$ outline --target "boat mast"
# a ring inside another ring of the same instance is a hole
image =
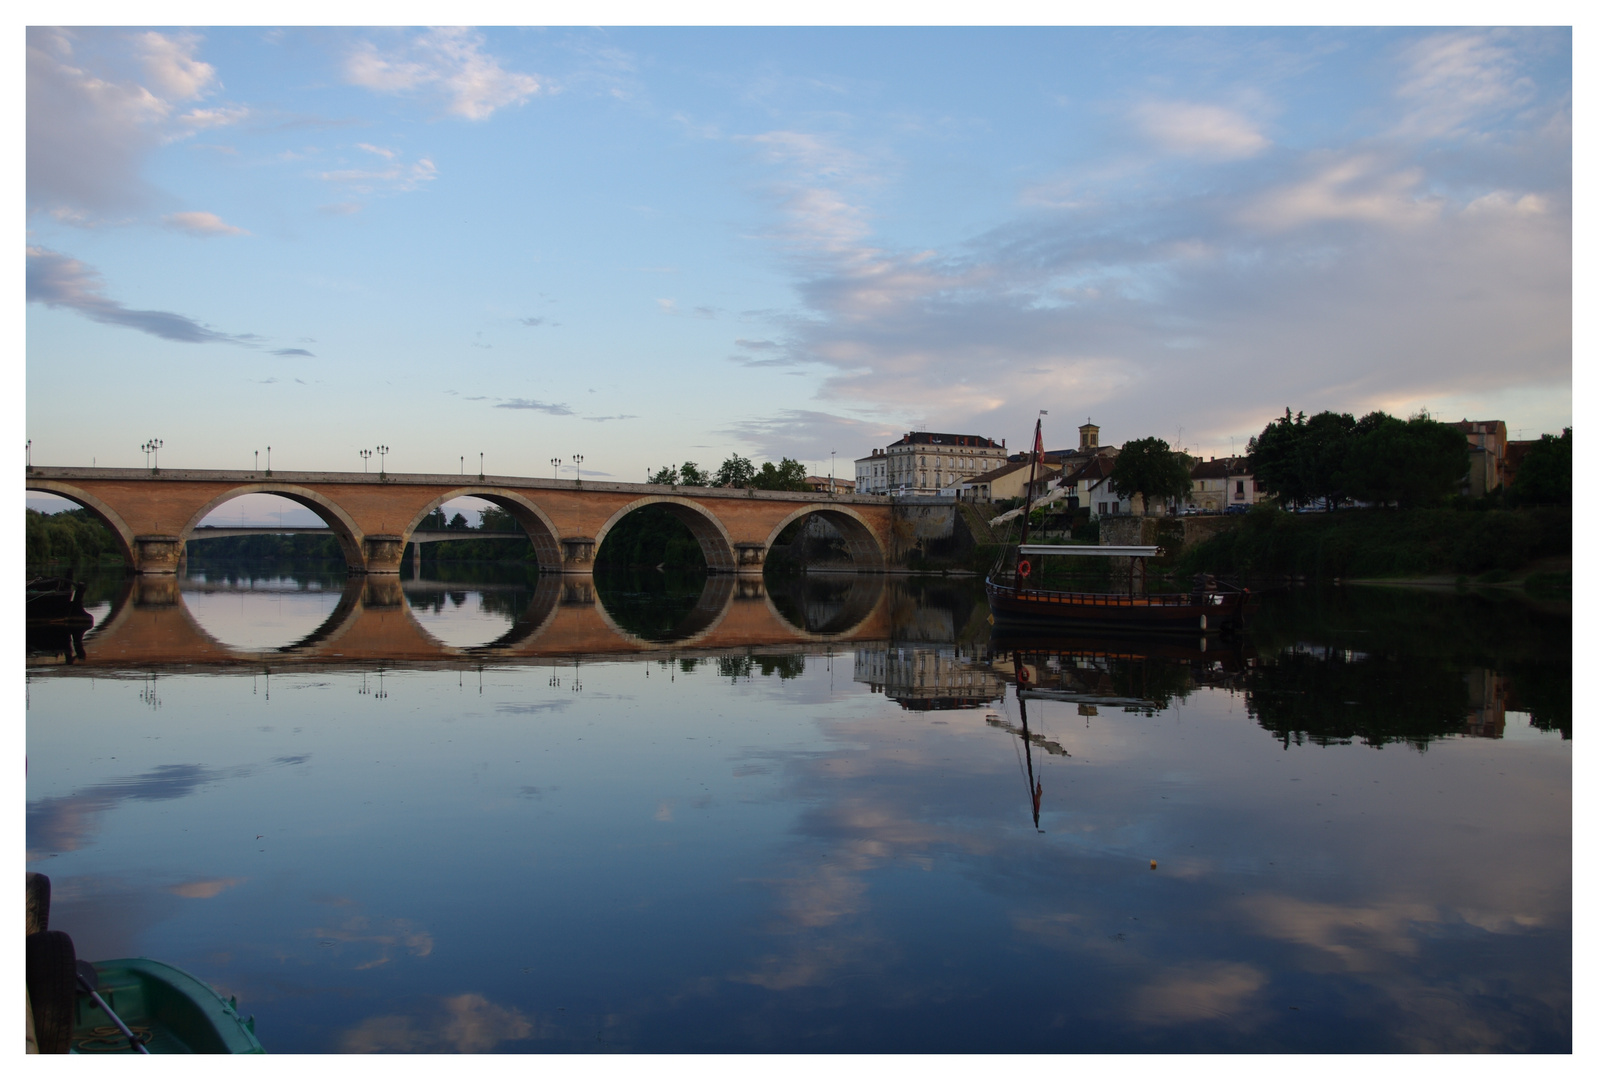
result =
[[[1041,412],[1036,424],[1031,463],[1023,513],[1020,545],[1025,545],[1028,539],[1034,486],[1038,467],[1038,461],[1042,454],[1041,425]],[[1018,546],[1014,587],[1019,590],[1021,586],[1021,577],[1019,567],[1023,557]]]

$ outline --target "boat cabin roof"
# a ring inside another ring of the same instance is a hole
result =
[[[1025,544],[1018,547],[1021,555],[1059,555],[1105,557],[1117,556],[1122,557],[1157,557],[1161,549],[1155,545],[1059,545]]]

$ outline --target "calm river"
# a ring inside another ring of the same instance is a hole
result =
[[[91,960],[144,954],[183,967],[236,998],[269,1052],[1403,1052],[1570,1051],[1572,1042],[1571,612],[1518,598],[1372,588],[1272,593],[1241,642],[993,637],[979,585],[963,579],[642,577],[541,583],[517,572],[348,586],[341,572],[256,566],[191,570],[175,582],[96,581],[89,599],[98,624],[79,642],[30,634],[27,663],[27,865],[53,879],[53,919]]]

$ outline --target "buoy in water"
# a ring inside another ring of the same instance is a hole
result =
[[[1150,869],[1153,870],[1157,868],[1157,864],[1156,860],[1150,859]]]

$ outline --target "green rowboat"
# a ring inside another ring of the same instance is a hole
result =
[[[178,968],[145,957],[94,962],[100,997],[152,1054],[261,1054],[265,1052],[254,1032],[254,1018],[241,1019],[233,999],[224,999],[212,987]],[[129,1040],[89,993],[78,994],[69,1053],[134,1053]]]

